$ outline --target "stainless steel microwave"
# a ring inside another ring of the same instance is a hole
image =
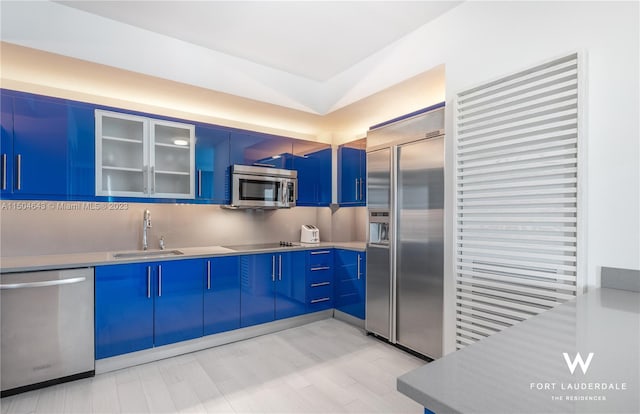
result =
[[[231,173],[231,205],[227,207],[236,208],[259,208],[270,209],[295,207],[298,193],[297,186],[297,171],[264,167],[240,165],[233,165]]]

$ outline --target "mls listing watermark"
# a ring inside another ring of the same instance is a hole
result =
[[[80,202],[58,201],[2,201],[0,204],[0,212],[17,211],[31,212],[46,211],[124,211],[129,210],[129,204],[125,202]]]

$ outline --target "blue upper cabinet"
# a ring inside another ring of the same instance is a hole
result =
[[[232,131],[230,135],[230,164],[254,165],[286,169],[290,169],[291,165],[291,156],[293,149],[293,139],[289,138],[247,131]]]
[[[196,183],[196,199],[211,203],[220,204],[229,204],[230,200],[230,192],[229,161],[230,151],[229,144],[230,132],[226,129],[202,125],[196,125],[195,131],[196,141],[195,149]]]
[[[3,159],[6,154],[7,180],[3,195],[16,198],[53,199],[59,200],[72,199],[89,199],[93,196],[94,148],[93,136],[94,126],[93,110],[89,105],[35,95],[16,93],[13,99],[13,137],[3,128]],[[9,98],[3,95],[3,108],[8,105]],[[3,118],[8,119],[8,111],[3,110]]]
[[[338,203],[342,206],[366,206],[366,139],[362,139],[339,146],[338,151]]]
[[[12,192],[14,179],[13,176],[14,169],[13,158],[13,98],[2,91],[1,90],[0,117],[1,134],[0,141],[0,191],[3,196]]]
[[[327,206],[331,203],[332,193],[332,154],[331,147],[327,144],[321,144],[313,142],[299,141],[295,141],[294,146],[293,169],[298,170],[298,193],[297,206]]]

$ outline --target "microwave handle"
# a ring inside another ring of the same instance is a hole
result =
[[[283,205],[287,202],[288,196],[288,186],[286,180],[284,180],[280,182],[281,188],[282,186],[281,196],[281,200],[280,200]]]

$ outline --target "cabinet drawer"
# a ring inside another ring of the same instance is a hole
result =
[[[333,270],[328,266],[319,266],[317,267],[313,267],[307,270],[307,283],[332,282],[333,280]]]
[[[333,284],[330,282],[320,282],[318,283],[311,283],[307,288],[307,302],[309,303],[318,299],[327,298],[333,298]]]
[[[307,261],[308,269],[320,267],[333,267],[333,253],[332,249],[319,249],[317,250],[308,251],[307,256]]]
[[[314,299],[310,299],[307,304],[307,312],[315,312],[319,311],[333,308],[333,298],[330,296],[323,296]]]

